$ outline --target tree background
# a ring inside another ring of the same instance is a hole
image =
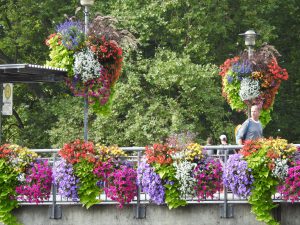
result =
[[[143,146],[157,141],[161,141],[171,134],[189,131],[197,133],[197,140],[203,144],[208,136],[213,136],[216,144],[221,133],[227,134],[230,142],[234,143],[234,127],[245,119],[245,114],[231,110],[221,94],[221,79],[218,73],[218,67],[226,58],[231,57],[244,50],[244,40],[239,34],[251,28],[260,34],[256,46],[257,48],[266,42],[275,46],[282,55],[279,59],[280,65],[289,71],[289,81],[283,82],[276,98],[271,121],[264,130],[264,136],[280,136],[294,143],[300,143],[300,124],[299,120],[300,110],[300,73],[298,63],[300,56],[300,2],[295,0],[268,0],[264,1],[244,0],[226,0],[222,1],[210,0],[201,1],[191,0],[151,0],[139,1],[135,0],[103,1],[96,0],[95,5],[91,7],[90,19],[96,14],[111,15],[117,18],[119,22],[118,26],[131,31],[139,41],[138,49],[134,51],[128,50],[125,54],[122,76],[116,86],[116,94],[111,113],[106,116],[95,114],[90,106],[89,121],[89,139],[106,144],[117,144],[121,146]],[[73,97],[65,85],[61,84],[15,84],[14,89],[14,116],[3,116],[3,142],[10,142],[33,148],[42,148],[61,147],[63,143],[83,137],[83,102],[81,98]],[[81,1],[66,0],[57,5],[57,1],[49,0],[32,1],[24,0],[0,0],[0,63],[27,63],[43,65],[48,58],[49,51],[44,42],[48,35],[55,32],[55,27],[69,16],[73,16]],[[83,14],[81,9],[76,16],[81,19]]]

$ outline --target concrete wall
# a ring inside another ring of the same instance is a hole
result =
[[[247,204],[234,204],[233,218],[226,219],[220,218],[219,204],[193,204],[176,209],[170,210],[165,206],[146,205],[146,219],[134,219],[135,214],[133,205],[126,206],[122,209],[118,209],[115,205],[96,205],[87,210],[79,205],[66,205],[62,206],[62,219],[49,219],[49,206],[42,205],[38,206],[22,206],[14,211],[14,213],[20,221],[25,225],[95,225],[99,224],[104,225],[262,225],[263,223],[256,221],[255,217],[250,211],[250,206]],[[279,213],[277,216],[281,217],[281,225],[300,225],[300,205],[283,203],[278,211]]]

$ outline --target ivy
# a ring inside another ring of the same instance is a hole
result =
[[[167,180],[169,181],[164,184],[165,190],[165,201],[167,204],[169,209],[177,208],[178,207],[187,205],[186,201],[181,199],[180,196],[180,192],[179,190],[180,186],[179,181],[175,178],[176,170],[173,166],[169,165],[164,165],[156,164],[154,165],[155,169],[155,172],[159,175],[162,180]]]
[[[279,223],[275,221],[271,214],[271,210],[277,206],[273,203],[272,199],[272,195],[276,193],[276,187],[279,183],[272,175],[271,171],[266,165],[266,154],[269,148],[263,147],[258,150],[257,154],[253,154],[248,157],[247,158],[248,165],[250,169],[251,168],[254,179],[253,188],[249,199],[249,203],[253,206],[251,208],[253,213],[257,216],[257,220],[262,221],[270,225],[278,225]]]
[[[262,221],[270,225],[278,225],[279,223],[275,221],[270,212],[273,208],[277,207],[278,206],[274,204],[272,200],[272,195],[276,193],[276,186],[278,185],[278,181],[271,176],[271,172],[266,168],[260,168],[263,170],[259,173],[253,173],[254,179],[252,193],[249,199],[249,202],[252,206],[252,212],[256,214],[257,220]]]
[[[12,198],[16,193],[15,192],[15,188],[17,184],[18,180],[17,179],[18,174],[11,165],[10,167],[5,160],[6,159],[0,159],[0,184],[1,188],[0,195],[0,222],[1,222],[7,225],[20,225],[22,224],[18,222],[16,217],[11,214],[12,210],[18,207],[18,203],[16,199]]]
[[[56,34],[56,35],[49,39],[48,42],[49,46],[51,50],[49,55],[51,60],[52,61],[47,61],[47,65],[50,66],[58,68],[62,68],[67,69],[67,70],[70,76],[71,75],[73,74],[73,64],[74,62],[73,51],[69,50],[63,45],[61,45],[57,44],[60,37]]]
[[[94,164],[89,162],[86,160],[81,160],[81,161],[75,164],[74,165],[74,174],[79,178],[79,182],[78,195],[80,199],[80,201],[87,209],[94,205],[95,204],[100,203],[100,200],[98,199],[97,198],[101,192],[102,191],[96,184],[98,180],[97,176],[93,173],[94,165]]]

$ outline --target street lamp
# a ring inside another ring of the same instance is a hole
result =
[[[249,30],[244,33],[238,35],[244,36],[245,40],[245,44],[248,48],[248,55],[249,59],[251,58],[253,54],[253,50],[252,47],[256,45],[255,44],[256,37],[258,34],[253,30]]]
[[[84,6],[90,6],[94,4],[94,0],[80,0],[80,4]]]
[[[257,36],[258,34],[253,30],[249,30],[244,33],[238,35],[244,36],[245,40],[245,44],[248,48],[248,56],[249,62],[253,55],[253,48],[251,48],[255,46],[256,35]],[[251,116],[251,106],[249,102],[247,105],[247,110],[248,118],[252,117]]]
[[[88,92],[89,91],[85,90],[84,105],[84,140],[87,141],[88,139]],[[80,4],[86,8],[84,8],[85,22],[85,35],[86,37],[88,32],[89,14],[89,7],[93,5],[94,4],[94,0],[80,0]]]

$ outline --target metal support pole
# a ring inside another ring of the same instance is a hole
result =
[[[248,46],[248,59],[250,62],[253,56],[253,50],[251,46]],[[247,106],[247,112],[248,118],[251,118],[251,103],[248,103]]]
[[[56,184],[53,183],[52,186],[52,205],[51,205],[49,210],[50,218],[51,219],[61,219],[62,217],[62,213],[61,206],[57,205],[56,202],[56,193],[57,189]],[[53,165],[51,166],[54,166],[56,159],[56,153],[54,153],[53,158]]]
[[[224,202],[222,207],[221,205],[221,218],[232,218],[233,216],[233,211],[232,206],[228,204],[228,195],[227,197],[228,192],[227,188],[223,183],[224,197]],[[227,163],[228,153],[229,149],[224,149],[226,150],[222,152],[225,152],[224,161],[224,165],[225,167]],[[222,147],[225,148],[225,146]]]
[[[248,57],[249,61],[250,61],[253,55],[253,50],[251,46],[248,46]]]
[[[85,92],[84,101],[84,141],[88,141],[88,96],[88,92],[86,88]],[[85,36],[87,36],[88,31],[89,15],[89,10],[88,6],[85,6],[84,12],[85,18]]]
[[[143,207],[140,203],[141,186],[139,185],[137,185],[137,202],[135,208],[134,207],[135,213],[135,218],[137,219],[141,219],[146,218],[146,209],[144,205]],[[138,157],[137,166],[139,167],[141,159],[141,153],[142,152],[138,151]]]

